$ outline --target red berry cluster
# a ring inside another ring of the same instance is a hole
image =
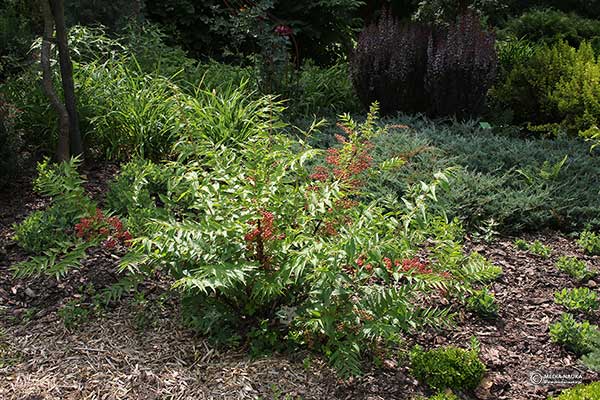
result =
[[[427,263],[422,262],[417,258],[410,259],[405,259],[401,261],[396,260],[395,265],[402,268],[400,269],[405,272],[416,272],[420,274],[431,274],[433,271],[427,267]]]
[[[273,231],[273,227],[274,215],[270,212],[264,210],[260,212],[262,217],[260,220],[254,221],[252,223],[253,226],[257,226],[253,230],[245,235],[245,239],[247,242],[251,242],[255,241],[259,238],[264,241],[272,239],[274,235]]]
[[[433,272],[431,269],[427,268],[427,263],[422,262],[416,258],[392,261],[389,257],[385,257],[381,260],[383,265],[389,273],[393,273],[394,271],[411,272],[415,272],[421,274],[432,274]],[[373,268],[371,264],[365,264],[364,256],[360,256],[355,262],[358,267],[364,267],[364,269],[370,272]],[[450,274],[447,272],[439,274],[445,277],[449,278]]]
[[[102,244],[106,248],[111,249],[120,244],[127,246],[131,243],[132,237],[128,230],[125,230],[122,222],[117,216],[106,217],[100,209],[96,209],[95,215],[87,218],[81,218],[80,222],[75,225],[75,235],[87,241],[98,238],[105,239]]]
[[[316,181],[325,181],[331,178],[337,179],[351,188],[356,189],[362,185],[362,181],[357,177],[363,172],[370,168],[373,160],[368,151],[373,146],[367,142],[360,148],[353,144],[346,144],[343,153],[349,153],[349,161],[342,162],[342,150],[334,148],[328,149],[325,161],[328,166],[317,166],[309,177]]]
[[[275,236],[274,227],[274,215],[270,212],[262,210],[260,219],[251,223],[254,228],[243,237],[247,243],[247,250],[253,253],[256,260],[258,260],[264,269],[270,269],[270,258],[265,251],[265,243],[274,239],[282,240],[286,237],[284,233]]]

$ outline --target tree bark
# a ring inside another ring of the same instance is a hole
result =
[[[76,102],[73,75],[73,68],[69,53],[67,34],[64,15],[64,4],[63,0],[48,0],[49,2],[56,27],[56,39],[59,52],[59,60],[65,103],[69,118],[69,133],[71,154],[83,157],[83,145],[79,125],[79,121],[76,106]]]
[[[59,119],[59,131],[58,142],[56,152],[56,157],[58,161],[67,161],[70,155],[69,146],[69,115],[67,109],[58,96],[54,88],[50,62],[50,51],[54,25],[53,18],[49,5],[48,0],[42,0],[40,1],[44,24],[44,30],[42,42],[40,62],[42,70],[42,87],[44,92],[48,98],[52,107],[58,115]]]

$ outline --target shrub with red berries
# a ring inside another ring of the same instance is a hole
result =
[[[160,193],[165,209],[146,224],[147,234],[137,239],[122,263],[121,268],[150,275],[160,269],[171,275],[189,307],[183,311],[190,324],[206,334],[227,340],[234,337],[249,341],[264,332],[279,341],[290,339],[325,352],[342,375],[356,374],[361,354],[371,348],[397,340],[401,333],[428,324],[442,325],[449,321],[446,305],[433,303],[440,288],[450,286],[453,276],[444,279],[438,253],[425,251],[422,245],[430,234],[417,220],[427,209],[428,194],[420,184],[406,203],[416,204],[413,210],[390,210],[377,201],[366,204],[361,195],[363,185],[371,174],[401,165],[403,160],[392,159],[376,165],[371,155],[373,139],[385,131],[377,122],[376,104],[364,123],[357,124],[349,116],[343,117],[337,146],[323,153],[282,135],[266,130],[238,148],[216,146],[173,163],[177,172],[167,181],[168,193]],[[304,163],[312,158],[320,164],[308,169]],[[427,189],[435,192],[435,182]]]
[[[95,214],[89,217],[81,218],[79,223],[75,225],[74,230],[77,237],[89,242],[96,241],[100,241],[105,249],[112,249],[118,246],[130,246],[132,237],[129,231],[125,229],[121,220],[116,216],[108,217],[97,207]]]

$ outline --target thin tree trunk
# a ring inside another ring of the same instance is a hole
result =
[[[73,75],[73,69],[69,53],[66,28],[64,14],[64,5],[63,0],[49,0],[50,7],[53,15],[56,27],[56,37],[59,54],[59,59],[61,74],[65,103],[69,118],[70,146],[72,155],[83,156],[83,145],[79,126],[79,122],[76,105]]]
[[[41,0],[40,3],[44,21],[44,31],[41,49],[41,57],[40,61],[42,69],[42,87],[44,92],[48,98],[52,107],[58,115],[59,119],[59,133],[56,154],[57,161],[64,161],[68,160],[70,155],[69,148],[69,116],[66,108],[57,95],[53,85],[53,81],[50,63],[50,50],[54,27],[53,17],[49,5],[48,0]]]

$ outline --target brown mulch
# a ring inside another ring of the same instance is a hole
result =
[[[12,234],[11,224],[22,220],[30,211],[45,207],[45,202],[32,193],[30,179],[24,178],[0,194],[0,400],[83,399],[371,399],[411,399],[428,391],[412,378],[403,364],[385,363],[383,369],[370,368],[362,377],[344,382],[339,381],[328,367],[314,355],[302,354],[275,355],[267,358],[251,359],[243,352],[219,350],[178,323],[176,302],[168,302],[152,323],[141,330],[135,323],[135,306],[126,302],[117,305],[72,331],[66,330],[56,311],[69,300],[81,297],[81,288],[91,284],[100,288],[117,281],[116,260],[100,250],[93,253],[80,271],[75,271],[60,283],[50,279],[15,280],[8,268],[25,257],[10,238]],[[578,284],[553,266],[559,255],[573,255],[584,259],[597,270],[600,266],[600,258],[584,256],[574,240],[552,232],[524,238],[531,241],[537,239],[552,247],[554,254],[548,259],[517,250],[513,244],[514,238],[501,239],[491,244],[467,243],[464,250],[481,252],[503,268],[504,274],[492,287],[500,307],[500,315],[497,321],[487,322],[460,310],[456,325],[452,330],[422,332],[409,339],[428,347],[451,344],[466,347],[473,335],[481,342],[481,357],[488,368],[488,374],[476,392],[464,397],[468,399],[544,399],[561,391],[561,386],[534,386],[528,379],[532,371],[564,370],[581,372],[585,382],[599,380],[599,376],[583,367],[575,356],[550,341],[547,327],[564,311],[552,301],[554,292],[566,287],[574,287]],[[118,170],[114,165],[104,165],[87,171],[87,188],[95,198],[101,199],[108,179]],[[597,290],[600,279],[583,283]],[[594,323],[600,322],[598,314],[589,319]]]

